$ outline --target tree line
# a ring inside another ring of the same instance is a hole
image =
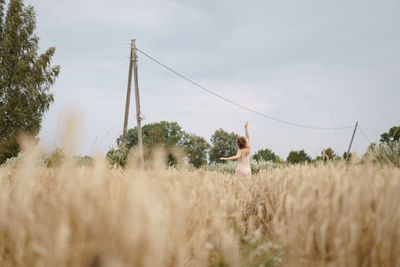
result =
[[[197,168],[201,167],[208,164],[224,163],[218,159],[222,157],[229,157],[237,152],[236,138],[240,136],[233,132],[228,132],[222,129],[217,129],[211,137],[210,144],[205,138],[192,133],[185,132],[177,122],[161,121],[147,124],[142,127],[144,150],[144,156],[145,160],[151,160],[154,148],[161,147],[167,152],[169,165],[174,165],[178,161],[176,151],[180,150],[185,152],[187,162]],[[258,150],[251,158],[258,161],[270,161],[276,163],[286,163],[296,164],[315,161],[325,161],[338,160],[343,158],[347,155],[339,156],[331,147],[322,150],[320,155],[314,159],[303,150],[295,151],[290,151],[285,161],[268,148]],[[107,156],[113,163],[124,166],[130,149],[138,144],[138,139],[137,128],[135,127],[128,130],[126,147],[122,145],[122,135],[117,138],[116,145],[108,151]],[[400,131],[394,133],[398,127],[392,127],[387,133],[383,133],[381,137],[381,142],[392,140],[398,140],[400,137]]]

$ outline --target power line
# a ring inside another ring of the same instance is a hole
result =
[[[353,126],[333,127],[319,127],[302,124],[291,122],[284,120],[271,116],[265,114],[252,109],[231,100],[223,96],[216,93],[211,90],[204,87],[190,79],[164,64],[137,48],[136,50],[154,62],[178,76],[195,86],[221,99],[229,103],[239,107],[253,113],[269,119],[290,125],[300,127],[312,129],[325,130],[339,130],[353,128]]]
[[[109,55],[111,56],[103,55],[55,55],[55,57],[64,58],[116,58],[125,59],[129,59],[129,57],[125,56]]]
[[[363,131],[358,124],[358,127],[364,138],[370,143],[372,143],[370,140]]]
[[[110,44],[105,43],[91,44],[61,44],[41,43],[40,48],[44,50],[54,47],[58,50],[60,50],[66,53],[70,52],[71,55],[65,54],[61,54],[55,53],[54,59],[58,60],[77,61],[113,61],[129,59],[129,57],[124,56],[108,55],[110,56],[104,55],[88,55],[88,50],[99,50],[103,49],[108,50],[108,48],[116,49],[121,48],[126,49],[124,48],[131,47],[127,44],[115,43],[116,44],[108,43]],[[83,56],[80,52],[86,53]],[[72,55],[71,53],[76,53]]]
[[[119,48],[123,49],[130,48],[126,46],[117,47],[111,46],[56,46],[56,49],[59,50],[79,50],[104,49],[119,49]],[[45,46],[47,47],[42,47],[43,49],[47,49],[51,47],[52,46]]]
[[[53,59],[56,61],[125,61],[129,60],[123,57],[118,57],[112,58],[114,57],[57,57],[57,56]]]
[[[61,48],[124,48],[129,47],[129,44],[106,44],[108,43],[89,44],[79,43],[81,44],[75,43],[77,44],[66,44],[68,43],[63,44],[45,43],[40,43],[39,46],[41,47],[43,46]]]

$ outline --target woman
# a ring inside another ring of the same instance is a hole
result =
[[[236,155],[228,158],[221,157],[220,160],[238,160],[238,164],[235,173],[239,175],[242,175],[248,178],[252,177],[251,176],[250,157],[250,150],[249,135],[247,127],[248,126],[248,122],[246,122],[245,126],[245,130],[246,138],[244,137],[238,137],[236,141],[237,144],[239,148]]]

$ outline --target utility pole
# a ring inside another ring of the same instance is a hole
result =
[[[122,144],[124,146],[126,145],[126,141],[127,129],[129,113],[130,99],[131,90],[132,74],[132,68],[134,60],[133,61],[134,49],[134,41],[133,39],[131,43],[130,62],[129,66],[128,83],[126,100],[125,113],[123,129]]]
[[[394,141],[394,137],[396,136],[396,134],[400,128],[400,126],[398,126],[393,135],[392,138]]]
[[[129,114],[130,99],[132,80],[132,68],[134,72],[135,93],[136,105],[137,128],[138,134],[138,145],[140,161],[140,166],[143,170],[144,166],[143,149],[143,143],[141,126],[141,122],[142,118],[140,110],[140,104],[138,84],[137,60],[136,51],[135,38],[131,42],[131,47],[130,58],[129,71],[128,82],[126,102],[125,113],[123,132],[122,143],[124,147],[126,144],[127,127]]]
[[[136,47],[135,43],[135,39],[132,40],[133,53],[133,57],[134,75],[135,90],[136,108],[137,125],[138,137],[138,143],[140,166],[143,170],[144,168],[143,145],[142,133],[141,124],[141,120],[143,119],[140,111],[140,103],[139,94],[138,81],[137,60]]]
[[[349,155],[353,141],[356,131],[356,130],[358,126],[358,121],[356,121],[355,127],[353,132],[350,144],[347,152],[346,157],[347,159],[349,156]]]

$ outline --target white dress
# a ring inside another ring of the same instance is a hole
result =
[[[235,173],[237,175],[245,176],[243,177],[250,178],[251,176],[250,157],[250,151],[242,150],[242,152],[240,158],[239,157],[237,167]]]

